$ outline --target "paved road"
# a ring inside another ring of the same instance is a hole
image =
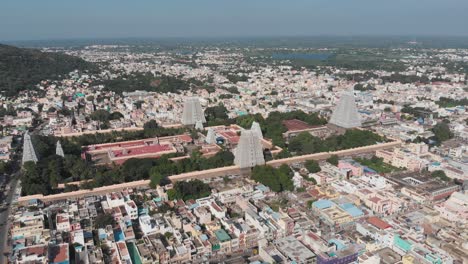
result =
[[[8,236],[8,232],[10,224],[8,220],[11,212],[11,203],[14,197],[14,196],[19,178],[19,173],[12,174],[11,180],[9,184],[10,188],[6,196],[6,203],[7,209],[2,211],[0,214],[0,264],[7,263],[7,258],[4,253],[9,251],[9,247],[7,243]]]

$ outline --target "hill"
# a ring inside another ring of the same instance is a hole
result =
[[[13,96],[24,90],[33,90],[38,83],[42,80],[49,79],[55,79],[74,70],[87,71],[93,72],[97,70],[97,66],[93,63],[87,62],[80,58],[64,54],[43,52],[33,49],[29,49],[19,48],[12,46],[0,44],[0,90],[4,96]]]

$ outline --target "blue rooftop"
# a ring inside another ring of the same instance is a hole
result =
[[[331,244],[332,243],[336,245],[338,251],[342,250],[346,248],[345,244],[341,241],[337,239],[332,239],[328,241]]]
[[[364,213],[358,208],[352,204],[350,203],[344,203],[346,204],[342,204],[339,206],[343,209],[349,214],[353,217],[358,217],[364,215]]]
[[[123,233],[122,230],[118,229],[116,230],[114,230],[114,235],[115,241],[123,241],[125,238]]]
[[[313,206],[319,209],[324,209],[334,206],[332,205],[336,205],[332,202],[333,201],[322,199],[320,200],[319,200],[313,203]]]

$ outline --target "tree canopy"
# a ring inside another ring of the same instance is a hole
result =
[[[178,199],[184,200],[184,201],[192,199],[197,199],[209,196],[211,193],[211,189],[208,184],[206,184],[199,180],[192,180],[190,181],[179,181],[174,184],[174,188],[168,191],[168,196],[169,200],[173,200]]]
[[[60,53],[53,53],[43,52],[33,49],[26,49],[0,44],[0,89],[5,96],[14,96],[23,90],[37,90],[36,85],[43,80],[50,80],[57,79],[64,75],[76,70],[94,72],[98,72],[98,67],[94,64],[86,61],[80,58]]]
[[[336,155],[331,155],[326,161],[331,164],[337,166],[338,166],[339,161],[339,157]]]
[[[318,162],[315,160],[309,160],[305,162],[305,168],[311,173],[316,173],[321,171],[321,169]]]
[[[252,173],[252,179],[269,187],[273,191],[277,192],[288,191],[293,191],[294,187],[292,179],[292,172],[287,165],[283,165],[279,168],[274,168],[270,166],[257,166],[253,168]]]
[[[435,138],[438,142],[442,142],[452,138],[453,136],[453,134],[450,129],[447,123],[445,122],[438,122],[432,129],[432,130],[435,136]]]

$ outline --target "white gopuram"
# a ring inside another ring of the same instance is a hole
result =
[[[255,121],[254,120],[251,126],[251,131],[252,131],[261,139],[263,139],[263,136],[261,128],[259,123]]]
[[[213,128],[208,128],[207,137],[206,135],[205,142],[207,142],[205,143],[212,144],[216,143],[216,136],[215,132]]]
[[[235,156],[234,163],[242,169],[245,168],[249,168],[253,167],[257,165],[261,165],[265,164],[262,145],[260,139],[257,134],[257,133],[251,130],[244,130],[241,134],[238,145],[234,152]]]
[[[183,112],[181,121],[183,125],[195,125],[198,121],[202,123],[206,123],[206,118],[205,120],[204,112],[201,106],[199,99],[194,97],[191,97],[187,98],[184,104]]]
[[[29,161],[33,161],[35,164],[38,160],[31,140],[31,138],[28,132],[27,131],[24,135],[23,149],[22,164],[23,164]]]
[[[360,127],[361,123],[360,118],[358,113],[354,96],[353,89],[345,91],[341,94],[341,97],[335,109],[334,110],[329,123],[343,128],[351,128]]]
[[[199,121],[196,121],[195,128],[197,130],[203,130],[203,124],[201,120],[197,120]]]
[[[63,157],[64,157],[64,152],[60,142],[61,141],[57,141],[56,146],[56,155]]]

